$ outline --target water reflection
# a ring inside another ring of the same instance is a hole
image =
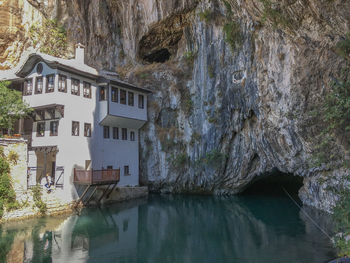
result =
[[[100,209],[96,208],[84,209],[80,215],[53,217],[3,225],[0,231],[0,262],[144,262],[291,262],[326,262],[334,257],[334,252],[327,238],[312,225],[307,220],[288,199],[276,197],[256,197],[252,196],[223,198],[204,196],[158,196],[150,196],[148,200],[139,200],[120,204]],[[318,213],[314,215],[321,222],[327,222],[327,216]]]

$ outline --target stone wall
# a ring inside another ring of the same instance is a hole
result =
[[[111,194],[108,198],[104,198],[101,202],[105,204],[109,203],[118,202],[135,199],[144,197],[148,196],[148,187],[117,187]]]
[[[10,153],[14,153],[18,155],[18,160],[15,162],[10,162],[11,175],[14,189],[16,193],[18,198],[20,198],[19,194],[27,190],[27,157],[28,151],[27,142],[22,139],[8,139],[0,138],[0,144],[4,149],[4,154],[8,157]]]
[[[25,201],[26,203],[23,207],[17,210],[9,211],[5,212],[3,216],[0,221],[1,222],[16,220],[20,220],[29,218],[42,216],[42,215],[37,207],[35,207],[33,199],[33,195],[31,189],[26,191],[22,192],[20,198],[16,198],[21,201]],[[56,215],[60,214],[69,213],[73,211],[73,203],[64,201],[65,199],[61,196],[65,194],[61,189],[57,189],[49,193],[43,191],[42,197],[42,201],[46,204],[47,210],[46,215]]]
[[[27,162],[28,150],[27,141],[23,139],[1,138],[0,141],[0,146],[4,148],[4,153],[7,158],[11,155],[17,155],[17,161],[9,161],[10,165],[10,174],[13,187],[16,193],[16,199],[22,206],[20,209],[12,211],[6,211],[0,221],[4,221],[28,218],[38,216],[40,216],[40,212],[38,208],[35,207],[33,199],[33,194],[31,190],[27,188]],[[64,190],[56,189],[49,193],[43,190],[42,197],[43,202],[47,204],[47,213],[49,215],[71,211],[71,203],[66,201]]]

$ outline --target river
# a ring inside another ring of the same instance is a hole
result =
[[[100,208],[85,208],[79,214],[47,217],[0,225],[0,262],[124,262],[128,263],[139,262],[189,262],[197,263],[210,262],[219,263],[223,262],[272,263],[323,263],[335,258],[335,252],[328,238],[312,224],[286,196],[267,196],[255,195],[224,197],[181,195],[150,195],[148,198],[126,202]],[[327,226],[329,219],[327,215],[308,209],[308,213],[323,227]]]

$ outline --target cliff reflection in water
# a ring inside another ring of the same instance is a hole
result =
[[[142,262],[284,262],[326,262],[334,257],[334,252],[327,238],[308,222],[304,223],[305,218],[299,215],[298,209],[287,198],[271,197],[256,197],[252,196],[242,197],[217,198],[209,196],[150,196],[148,200],[139,200],[115,205],[101,209],[95,208],[84,209],[80,215],[46,218],[19,223],[2,225],[0,244],[0,262]],[[318,221],[327,222],[327,216],[318,213]]]

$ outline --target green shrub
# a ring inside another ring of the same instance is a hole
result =
[[[350,256],[350,240],[346,241],[345,237],[350,235],[350,190],[343,190],[340,194],[340,200],[338,200],[337,204],[333,211],[333,220],[335,227],[336,233],[341,233],[334,237],[335,246],[338,250],[339,256]]]
[[[0,81],[0,129],[7,129],[12,130],[14,125],[15,121],[22,117],[24,117],[32,111],[28,104],[23,101],[21,92],[9,88],[10,82],[4,81]],[[2,155],[3,157],[3,150]]]
[[[212,11],[209,9],[208,9],[204,11],[200,13],[199,12],[199,16],[201,21],[205,21],[206,23],[210,22],[213,18],[213,16],[214,16]]]
[[[42,201],[42,189],[41,185],[36,185],[36,186],[32,188],[33,197],[35,208],[36,206],[39,210],[41,214],[45,214],[47,210],[47,208],[46,204]]]
[[[230,17],[234,16],[233,15],[232,9],[230,3],[226,2],[228,1],[223,0],[223,2],[225,6],[227,12],[227,16]]]
[[[218,122],[218,118],[216,117],[210,117],[208,120],[209,123],[213,124],[217,124]]]
[[[139,76],[138,77],[142,79],[145,79],[151,76],[150,75],[149,73],[141,73],[137,75]]]
[[[348,59],[350,59],[350,33],[347,33],[344,38],[344,39],[338,42],[335,48],[336,53],[342,57]]]
[[[318,107],[310,113],[311,117],[316,118],[320,115],[320,120],[324,127],[317,137],[319,142],[314,149],[312,158],[313,160],[312,166],[318,166],[324,164],[337,162],[343,165],[347,163],[347,161],[339,150],[332,150],[334,145],[336,144],[336,138],[340,137],[343,145],[345,149],[349,149],[350,143],[350,78],[347,71],[343,71],[342,76],[331,84],[331,89],[325,98],[324,102]],[[349,155],[349,150],[346,151]]]
[[[0,217],[2,217],[5,206],[8,210],[14,209],[13,208],[17,207],[16,199],[16,195],[14,189],[13,189],[11,180],[10,175],[10,167],[6,159],[0,157]]]
[[[270,0],[260,0],[264,7],[263,13],[262,22],[265,22],[267,19],[271,21],[274,28],[276,28],[279,26],[288,27],[292,27],[293,23],[293,21],[286,16],[282,11],[282,9],[278,4],[275,8]]]
[[[61,56],[67,53],[67,33],[64,27],[60,24],[59,24],[57,20],[51,20],[49,19],[44,21],[42,25],[35,24],[31,26],[29,33],[34,46],[40,43],[40,51],[47,54],[54,56]]]
[[[203,163],[213,167],[219,167],[222,163],[223,161],[226,157],[227,156],[219,151],[220,150],[215,149],[207,153],[206,154],[202,159],[202,161]]]
[[[148,155],[153,149],[153,143],[151,139],[147,136],[145,136],[144,141],[146,148],[146,154]]]
[[[173,169],[182,170],[183,170],[186,165],[187,165],[189,158],[187,154],[185,153],[181,153],[175,156],[172,155],[170,159],[170,162]]]
[[[222,153],[217,149],[215,149],[208,152],[199,159],[193,163],[197,166],[208,166],[216,169],[220,167],[221,166],[223,161],[227,158],[227,155],[223,153]]]
[[[165,127],[157,126],[156,125],[157,136],[161,144],[162,150],[162,151],[167,152],[177,145],[180,145],[178,138],[182,136],[181,135],[180,131],[174,126],[169,128]]]
[[[13,151],[10,151],[7,157],[7,160],[14,165],[16,165],[18,161],[19,157],[18,153]]]
[[[183,57],[184,57],[186,62],[188,66],[193,67],[194,62],[196,55],[196,53],[192,51],[188,51],[184,53]]]
[[[223,28],[223,30],[225,34],[225,41],[230,45],[232,52],[233,52],[243,44],[243,35],[240,28],[240,25],[234,21],[233,21],[226,23]]]
[[[168,152],[170,150],[176,145],[176,143],[175,139],[171,138],[165,138],[165,139],[161,141],[162,151]]]
[[[193,132],[191,136],[191,138],[190,145],[194,146],[193,145],[201,140],[201,135],[197,132]]]
[[[208,74],[210,78],[214,78],[215,76],[215,71],[213,66],[211,65],[209,65],[208,68]]]
[[[232,52],[234,52],[238,47],[242,46],[244,38],[239,24],[233,20],[234,18],[232,10],[230,3],[224,0],[223,2],[225,6],[227,14],[226,18],[227,22],[223,27],[223,31],[225,35],[225,42],[229,44]]]
[[[0,146],[0,158],[6,158],[4,151],[4,147],[2,146]]]
[[[182,109],[187,117],[191,115],[193,111],[193,103],[190,92],[187,88],[188,87],[184,87],[180,90],[181,94],[181,100],[180,105]]]

